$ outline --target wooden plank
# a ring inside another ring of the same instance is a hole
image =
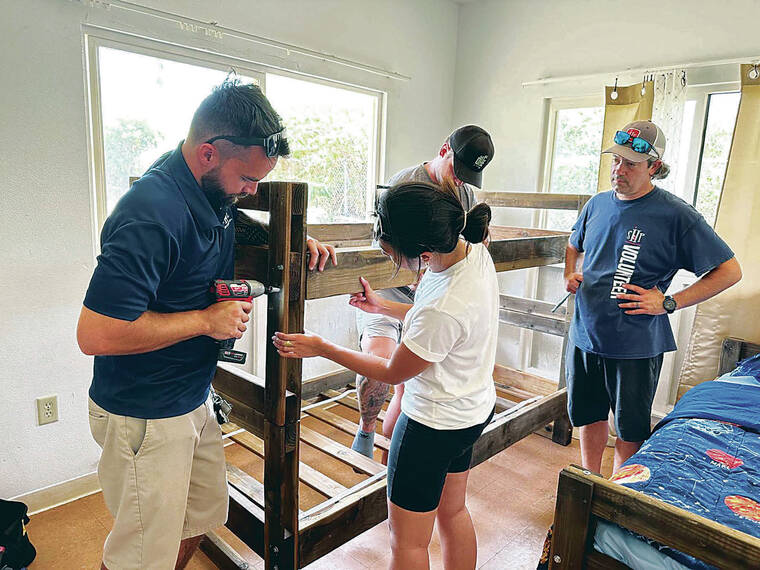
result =
[[[386,480],[383,478],[343,498],[323,511],[309,516],[301,520],[299,536],[300,562],[302,566],[309,564],[387,518]]]
[[[264,489],[262,483],[244,471],[233,465],[228,463],[226,466],[227,478],[229,483],[260,507],[264,509]]]
[[[384,471],[386,467],[379,463],[349,448],[344,446],[321,434],[304,426],[301,429],[301,436],[303,442],[319,450],[366,474],[373,475]]]
[[[345,491],[346,487],[305,463],[299,462],[299,477],[301,482],[327,497],[333,497],[340,494]],[[264,458],[264,445],[263,440],[258,438],[247,432],[242,432],[229,438],[260,457]],[[237,430],[237,427],[232,424],[225,424],[222,428],[225,433],[229,433]]]
[[[629,566],[607,555],[597,551],[592,548],[586,553],[585,562],[585,570],[631,570]]]
[[[517,388],[531,394],[535,394],[548,395],[554,393],[558,388],[557,383],[539,376],[497,364],[494,368],[493,378],[496,383]]]
[[[505,416],[498,416],[488,425],[474,446],[471,467],[475,466],[540,428],[548,424],[561,414],[567,405],[567,392],[565,388],[554,393],[511,413],[507,411]]]
[[[557,336],[565,336],[565,320],[552,317],[540,315],[507,310],[502,309],[499,313],[499,317],[500,323]]]
[[[315,407],[308,410],[307,414],[320,420],[352,436],[354,436],[359,428],[358,424],[351,421],[322,407]],[[385,451],[389,451],[390,444],[390,440],[381,434],[375,433],[374,440],[374,445]]]
[[[336,372],[332,372],[303,381],[301,396],[302,400],[309,400],[330,389],[342,388],[355,381],[356,373],[347,369],[343,369]]]
[[[551,311],[555,304],[550,302],[502,294],[500,296],[500,309],[505,310],[514,311],[551,317],[564,321],[567,310],[565,306],[560,306],[553,314]]]
[[[593,484],[592,514],[700,559],[719,568],[760,568],[760,539],[705,518],[612,482],[576,466],[570,466],[564,470],[578,478],[585,478]]]
[[[552,235],[535,237],[516,238],[507,240],[493,240],[489,245],[489,250],[491,254],[497,271],[505,271],[564,262],[567,234]]]
[[[360,223],[330,224],[308,224],[307,229],[308,235],[322,242],[329,243],[337,247],[353,247],[360,245],[370,245],[372,240],[373,224],[366,222]],[[361,244],[357,242],[366,242]]]
[[[594,484],[586,479],[575,476],[564,469],[560,475],[557,493],[551,551],[549,565],[553,569],[581,570],[584,566],[584,555],[588,545],[590,530],[591,503],[594,489]]]
[[[250,564],[235,551],[219,534],[214,531],[209,531],[203,537],[200,544],[200,549],[212,562],[215,566],[221,570],[250,570]]]
[[[478,202],[485,202],[492,207],[535,208],[571,210],[579,210],[591,196],[587,195],[572,194],[524,192],[476,191],[474,196]]]
[[[228,518],[225,526],[256,553],[264,557],[264,511],[257,505],[232,486],[229,486],[229,507]]]
[[[241,427],[256,436],[263,438],[265,418],[262,412],[254,409],[233,397],[227,394],[221,393],[228,401],[232,407],[230,415],[230,422],[224,426],[233,425]]]
[[[552,441],[558,444],[565,446],[569,445],[572,440],[573,427],[568,414],[567,409],[560,417],[556,419],[552,426]],[[561,352],[558,388],[560,389],[566,387],[566,361],[569,338],[566,333],[563,338]],[[575,296],[571,295],[567,304],[567,308],[565,316],[566,325],[566,329],[569,330],[569,324],[573,318],[575,302]]]
[[[365,277],[375,290],[406,285],[415,282],[416,274],[403,268],[397,272],[393,263],[378,247],[366,247],[340,248],[336,250],[338,265],[328,264],[322,272],[312,271],[308,274],[306,298],[313,299],[357,292],[362,289],[359,280],[360,276]]]
[[[215,389],[222,394],[229,396],[263,414],[265,407],[265,381],[258,377],[245,371],[238,367],[228,363],[218,363],[216,372],[212,383]],[[285,391],[285,423],[291,423],[297,420],[299,413],[298,409],[299,405],[298,398],[293,392]]]

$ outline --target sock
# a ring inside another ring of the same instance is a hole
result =
[[[357,432],[351,448],[355,451],[373,459],[374,438],[375,432],[365,432],[360,428]]]

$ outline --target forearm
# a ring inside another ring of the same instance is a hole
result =
[[[740,280],[742,275],[738,262],[734,257],[706,274],[690,286],[673,295],[675,301],[678,309],[687,307],[698,304],[716,295],[735,284]]]
[[[568,243],[566,247],[565,264],[564,273],[565,277],[577,272],[577,268],[579,260],[581,259],[583,254],[580,252],[573,246]]]
[[[172,313],[160,313],[147,311],[134,321],[126,321],[105,316],[83,307],[78,324],[77,337],[81,350],[87,355],[123,355],[138,354],[158,350],[197,336],[207,334],[208,326],[201,311],[192,311]]]
[[[412,308],[412,304],[397,302],[388,300],[384,300],[383,303],[382,314],[402,321],[404,320],[408,311]]]
[[[377,356],[345,348],[323,339],[319,355],[356,372],[361,375],[386,384],[397,385],[410,378],[412,376],[405,376],[398,371],[391,370],[391,360]]]

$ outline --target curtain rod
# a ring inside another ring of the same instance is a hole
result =
[[[654,67],[640,68],[628,68],[621,71],[610,71],[568,76],[552,77],[543,78],[536,80],[523,82],[522,87],[536,86],[569,81],[576,81],[595,78],[603,76],[616,76],[632,74],[654,73],[676,69],[687,69],[689,68],[741,63],[756,63],[760,62],[760,56],[749,56],[715,60],[708,60]]]
[[[161,19],[177,22],[182,29],[195,31],[200,28],[208,34],[220,38],[224,35],[283,50],[288,54],[293,53],[321,60],[373,74],[401,81],[409,81],[412,77],[378,67],[360,63],[333,55],[267,38],[219,25],[216,21],[207,22],[122,0],[89,0],[91,6],[98,6],[107,9],[113,7],[155,17]],[[88,0],[80,0],[85,4]]]

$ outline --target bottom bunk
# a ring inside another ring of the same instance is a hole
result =
[[[301,408],[298,454],[298,540],[285,542],[288,549],[297,544],[298,567],[305,566],[387,518],[386,491],[386,468],[381,462],[383,453],[389,450],[390,441],[381,434],[386,410],[380,412],[373,459],[357,453],[350,448],[359,420],[359,404],[356,391],[349,383],[354,375],[340,373],[303,383],[303,393],[308,395],[320,390],[311,400],[304,401]],[[537,430],[546,432],[546,426],[566,418],[567,391],[537,377],[525,377],[520,373],[497,367],[494,376],[497,393],[496,413],[475,445],[472,466],[480,463]],[[266,505],[263,482],[264,466],[264,443],[262,439],[232,423],[223,426],[230,498],[229,529],[260,556],[264,556],[264,516]],[[221,536],[211,532],[203,541],[202,549],[221,568],[246,568],[245,562]],[[343,387],[336,390],[336,382],[343,381]]]
[[[756,410],[760,407],[760,356],[754,356],[718,378],[692,388],[660,423],[641,449],[620,467],[609,481],[580,468],[569,467],[560,474],[551,550],[547,563],[550,568],[722,568],[760,568],[760,420]],[[739,350],[726,350],[733,340],[724,344],[724,355],[739,354],[750,356],[760,351],[760,346],[746,345]],[[726,372],[725,361],[720,372]]]

